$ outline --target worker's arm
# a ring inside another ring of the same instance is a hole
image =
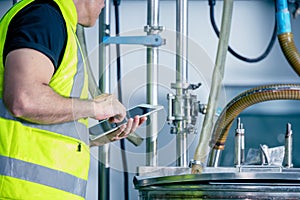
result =
[[[49,85],[50,80],[54,72],[54,66],[49,58],[36,50],[24,48],[12,51],[7,55],[5,63],[4,88],[3,100],[10,112],[15,116],[31,122],[43,124],[50,124],[66,122],[83,118],[92,117],[98,120],[108,118],[115,122],[121,121],[125,116],[125,107],[112,95],[105,94],[100,96],[94,100],[83,100],[72,98],[65,98],[56,93]]]

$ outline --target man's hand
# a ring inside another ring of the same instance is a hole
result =
[[[97,96],[94,100],[94,110],[95,114],[94,118],[98,120],[107,119],[109,119],[109,122],[113,123],[117,123],[122,121],[126,116],[126,110],[125,108],[114,95],[110,94],[104,94]]]
[[[90,146],[99,146],[125,138],[136,130],[141,124],[147,120],[147,117],[142,117],[136,116],[133,118],[128,119],[127,123],[121,126],[115,131],[110,133],[104,137],[99,138],[98,140],[90,141]]]

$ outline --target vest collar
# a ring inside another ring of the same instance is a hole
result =
[[[63,12],[64,17],[68,23],[70,23],[71,28],[74,30],[75,33],[76,29],[76,28],[78,21],[77,11],[74,3],[73,0],[56,0],[57,3],[60,7],[62,14]]]

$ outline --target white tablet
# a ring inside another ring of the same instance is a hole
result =
[[[141,116],[139,117],[147,116],[153,113],[163,109],[163,106],[159,105],[141,104],[127,110],[127,115],[126,117],[122,122],[118,123],[111,123],[107,120],[100,120],[99,123],[89,128],[90,139],[91,141],[95,140],[99,140],[100,138],[105,136],[119,128],[121,125],[127,123],[127,119],[129,118],[133,118],[137,115]]]

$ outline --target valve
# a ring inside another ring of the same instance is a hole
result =
[[[179,133],[183,132],[190,133],[195,133],[195,127],[197,119],[198,114],[204,110],[206,106],[202,105],[200,107],[200,103],[201,102],[197,101],[197,96],[190,93],[189,90],[194,90],[198,89],[201,85],[201,83],[193,84],[183,83],[177,84],[179,83],[174,83],[170,85],[174,89],[182,89],[183,93],[180,95],[176,94],[176,95],[170,93],[167,95],[168,103],[168,115],[167,120],[171,127],[171,133]]]

